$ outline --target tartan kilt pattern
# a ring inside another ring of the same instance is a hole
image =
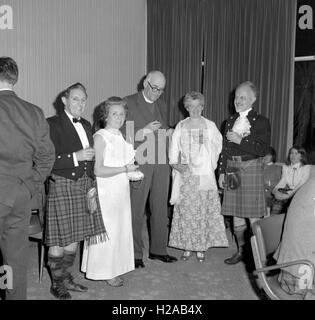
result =
[[[244,161],[236,161],[228,160],[227,167],[233,167],[240,168],[241,186],[235,190],[224,190],[222,210],[223,215],[240,217],[241,218],[258,218],[266,215],[266,209],[264,189],[263,172],[262,160],[259,158],[254,160]]]
[[[70,244],[84,240],[87,236],[91,235],[93,230],[90,221],[86,200],[87,189],[92,186],[93,180],[85,174],[76,181],[52,174],[52,178],[56,181],[49,180],[49,192],[47,200],[44,236],[44,241],[47,246],[57,246],[64,247]]]

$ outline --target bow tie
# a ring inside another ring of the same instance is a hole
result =
[[[81,119],[73,118],[72,119],[73,123],[79,123],[77,122],[82,123],[82,119],[80,118]]]

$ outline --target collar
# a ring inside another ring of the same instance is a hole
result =
[[[76,117],[73,117],[70,113],[65,110],[64,111],[65,113],[73,124],[73,119]],[[77,118],[79,119],[82,117]]]
[[[143,90],[142,93],[144,100],[148,103],[153,104],[154,102],[146,98],[146,95],[145,97]]]
[[[292,169],[296,169],[300,168],[301,164],[300,161],[299,163],[292,165],[291,166]]]
[[[239,112],[239,116],[241,117],[245,117],[249,114],[248,113],[253,109],[251,108],[247,110],[242,112]]]

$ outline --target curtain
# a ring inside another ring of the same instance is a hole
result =
[[[255,83],[259,90],[260,95],[256,102],[255,109],[259,112],[268,117],[271,123],[271,144],[277,151],[279,160],[284,160],[287,152],[287,144],[290,118],[293,112],[293,106],[292,91],[294,79],[294,55],[296,8],[296,0],[212,0],[204,2],[205,28],[205,45],[204,58],[205,64],[203,89],[208,107],[205,111],[205,115],[220,126],[222,122],[233,110],[232,106],[234,96],[233,91],[240,82],[249,80]]]
[[[147,67],[148,71],[155,70],[159,70],[165,74],[167,80],[164,98],[169,108],[168,120],[171,125],[175,124],[180,120],[184,118],[185,111],[182,105],[182,97],[189,91],[201,91],[202,75],[202,62],[203,45],[202,0],[147,0],[147,34],[148,58]]]
[[[179,103],[186,92],[193,90],[204,92],[206,103],[204,115],[216,123],[219,128],[230,113],[234,112],[233,101],[233,89],[241,82],[249,80],[256,84],[260,92],[255,108],[259,112],[268,117],[271,123],[272,135],[272,145],[277,151],[279,161],[284,160],[293,138],[293,99],[294,77],[294,56],[296,13],[296,0],[152,0],[147,0],[147,10],[148,16],[147,25],[148,61],[147,66],[148,70],[159,69],[166,75],[167,81],[164,98],[169,106],[169,121],[174,124],[183,118]],[[204,70],[201,64],[204,60]]]
[[[310,153],[315,150],[314,131],[313,126],[315,115],[314,109],[315,105],[315,61],[307,61],[305,62],[295,62],[295,72],[294,117],[294,144],[305,147],[306,150]],[[314,155],[314,151],[312,154]]]

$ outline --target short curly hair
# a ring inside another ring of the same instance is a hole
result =
[[[100,120],[99,118],[100,127],[105,127],[108,115],[111,107],[114,106],[118,105],[123,107],[125,111],[125,115],[127,116],[127,102],[126,98],[121,98],[116,96],[112,96],[105,101],[100,104],[99,106],[99,110]]]
[[[184,97],[183,102],[185,109],[187,109],[186,107],[187,101],[192,100],[197,100],[199,101],[201,106],[204,107],[205,103],[205,99],[203,94],[199,92],[193,91],[186,93],[186,95]]]

